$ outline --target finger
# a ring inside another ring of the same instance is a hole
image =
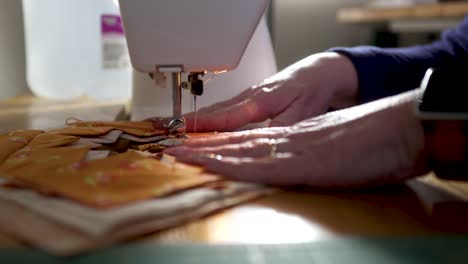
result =
[[[193,128],[193,123],[196,116],[197,115],[208,115],[211,113],[213,113],[222,109],[228,108],[233,105],[240,103],[245,100],[249,97],[254,93],[254,89],[252,88],[248,88],[238,95],[225,101],[219,102],[210,106],[207,106],[202,108],[197,111],[197,113],[193,112],[188,113],[184,115],[185,118],[187,122],[188,130],[193,131],[192,126]]]
[[[317,115],[324,114],[328,110],[329,106],[328,104],[321,104],[321,102],[328,102],[328,99],[318,98],[315,96],[298,96],[284,111],[272,119],[269,126],[271,127],[280,126],[287,126],[292,125],[300,121],[317,116]],[[315,102],[312,106],[311,102]]]
[[[210,131],[231,131],[252,122],[263,121],[268,117],[264,114],[264,110],[255,101],[248,97],[248,99],[233,105],[211,112],[200,113],[195,117],[193,114],[186,117],[188,131],[194,131],[195,129],[194,125],[195,121],[194,118],[197,118],[197,125],[196,130],[197,132]]]
[[[172,156],[178,157],[182,157],[188,154],[193,152],[193,149],[185,146],[176,146],[178,147],[173,147],[164,149],[163,152]]]
[[[288,185],[299,184],[296,180],[288,177],[289,161],[291,158],[291,154],[282,154],[284,155],[279,155],[275,158],[249,158],[227,157],[222,157],[214,155],[204,155],[186,156],[178,158],[179,161],[202,166],[207,170],[232,180],[253,182],[258,183],[278,185]]]
[[[165,153],[173,156],[178,157],[198,155],[203,155],[214,154],[223,156],[238,157],[264,157],[269,155],[269,151],[270,147],[267,145],[260,145],[254,146],[243,144],[242,146],[238,145],[226,145],[213,147],[199,148],[194,148],[184,147],[169,149],[165,150]]]
[[[218,108],[214,111],[204,112],[197,114],[197,116],[191,115],[187,116],[187,128],[190,132],[194,130],[195,117],[197,121],[196,131],[231,131],[247,124],[251,123],[260,122],[277,115],[285,110],[296,99],[288,89],[276,89],[273,87],[263,87],[260,89],[253,89],[246,99],[224,108]],[[294,89],[298,89],[299,85]]]
[[[233,144],[198,148],[184,147],[169,149],[167,149],[166,153],[175,156],[188,156],[192,155],[215,154],[224,156],[235,157],[264,157],[273,156],[287,148],[286,144],[289,142],[285,139],[276,140],[276,139],[261,138],[244,142],[241,144]]]
[[[291,125],[297,122],[298,116],[302,115],[303,110],[303,105],[297,103],[298,99],[295,99],[295,100],[291,102],[290,106],[285,109],[282,113],[273,118],[269,125],[269,127],[275,127]]]
[[[217,103],[210,106],[204,107],[199,110],[199,113],[204,113],[216,111],[223,108],[239,103],[251,96],[255,91],[255,89],[253,88],[248,88],[239,94],[227,100],[220,102]],[[189,113],[192,114],[194,113]]]
[[[244,142],[250,140],[261,138],[279,138],[284,136],[287,132],[287,128],[269,128],[265,129],[258,129],[240,132],[224,133],[208,137],[204,137],[191,139],[186,141],[185,144],[186,146],[195,147],[204,147],[221,145],[228,144],[236,144]]]

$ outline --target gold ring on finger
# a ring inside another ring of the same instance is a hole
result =
[[[275,158],[277,156],[277,152],[278,148],[277,141],[276,139],[270,139],[268,140],[269,150],[269,157],[271,158]]]

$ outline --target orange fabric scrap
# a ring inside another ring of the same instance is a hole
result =
[[[0,163],[4,161],[12,154],[27,145],[32,139],[41,134],[45,132],[37,130],[25,130],[23,131],[14,131],[4,135],[0,135]]]
[[[28,166],[12,169],[14,179],[29,187],[32,187],[41,191],[60,195],[94,207],[109,207],[156,197],[164,196],[172,193],[219,180],[216,176],[201,175],[201,169],[184,169],[178,166],[170,166],[154,159],[144,157],[140,154],[131,151],[104,159],[85,162],[76,160],[84,155],[83,149],[79,150],[67,149],[69,151],[61,161],[53,159],[59,163],[39,166],[38,162],[30,163],[34,169]]]
[[[76,142],[79,141],[80,138],[76,136],[70,136],[58,134],[50,133],[45,133],[38,135],[33,139],[30,142],[27,146],[30,149],[41,149],[57,147],[65,146]]]
[[[115,128],[111,127],[67,127],[61,129],[50,131],[50,133],[63,135],[76,136],[101,136],[106,134]]]
[[[70,127],[66,129],[67,135],[80,135],[84,136],[83,132],[86,131],[85,128],[91,129],[95,129],[106,128],[104,129],[112,128],[106,132],[108,132],[113,129],[121,130],[129,134],[142,137],[151,136],[161,135],[165,134],[165,130],[158,130],[154,128],[152,122],[146,121],[111,121],[107,122],[95,121],[89,121],[87,122],[78,120],[74,122],[69,122]],[[60,133],[64,133],[62,129]]]
[[[62,196],[95,207],[110,207],[166,195],[205,184],[219,181],[219,177],[203,174],[203,168],[185,165],[178,163],[172,158],[166,155],[162,162],[135,151],[130,151],[99,160],[85,161],[91,147],[75,148],[69,146],[78,141],[81,136],[98,136],[103,135],[114,129],[119,129],[136,136],[151,136],[160,134],[164,131],[153,130],[151,122],[83,122],[79,121],[66,128],[48,132],[38,131],[20,131],[12,132],[6,135],[0,135],[0,175],[18,186],[32,189],[44,193]]]
[[[49,176],[61,170],[65,171],[65,168],[70,167],[84,160],[90,148],[71,148],[63,147],[61,148],[39,149],[25,148],[11,155],[0,167],[0,173],[4,178],[11,179],[23,179],[21,180],[30,181],[27,179],[45,179]]]

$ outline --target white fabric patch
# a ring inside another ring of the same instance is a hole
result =
[[[55,197],[45,196],[29,190],[17,189],[0,188],[0,198],[7,201],[13,202],[64,225],[76,228],[89,235],[94,236],[98,236],[103,235],[115,228],[130,222],[148,219],[156,219],[159,221],[165,221],[183,213],[189,212],[210,202],[215,201],[222,200],[243,192],[265,190],[262,186],[253,184],[239,183],[234,183],[223,189],[200,188],[182,192],[171,196],[143,201],[109,209],[101,209],[88,207],[66,199]]]
[[[120,137],[126,139],[127,139],[134,142],[143,143],[149,143],[156,142],[167,139],[170,137],[163,135],[159,136],[147,137],[138,137],[128,134],[124,134]]]

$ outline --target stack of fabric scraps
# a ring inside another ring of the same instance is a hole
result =
[[[129,238],[172,227],[234,205],[253,199],[271,192],[271,190],[258,185],[225,181],[215,175],[208,174],[201,168],[178,163],[174,158],[161,154],[162,149],[183,143],[184,137],[168,136],[164,130],[154,129],[151,122],[132,122],[128,121],[108,122],[89,122],[75,121],[66,128],[46,132],[37,130],[15,131],[0,136],[0,224],[0,231],[18,238],[54,254],[63,255],[75,254],[94,249]]]

